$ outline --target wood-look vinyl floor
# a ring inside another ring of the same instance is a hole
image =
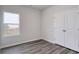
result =
[[[78,52],[71,50],[61,46],[54,44],[48,42],[44,40],[36,40],[38,41],[34,41],[22,44],[10,47],[4,48],[1,50],[0,49],[1,54],[78,54]]]

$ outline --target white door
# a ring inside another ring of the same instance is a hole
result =
[[[76,15],[76,10],[68,10],[65,14],[65,31],[66,29],[65,36],[65,46],[71,49],[76,50],[76,44],[75,31],[75,21],[77,17],[76,18],[77,13]]]
[[[64,27],[64,14],[60,12],[61,13],[54,14],[54,32],[55,36],[54,34],[55,39],[55,43],[60,44],[58,45],[63,45],[64,47],[64,30],[65,32]]]
[[[75,20],[75,37],[76,41],[75,39],[76,45],[76,50],[79,51],[79,10],[76,15],[77,16]]]
[[[60,13],[62,12],[55,14],[54,15],[55,19],[54,17],[54,31],[55,37],[54,35],[55,39],[55,42],[58,44],[66,47],[74,50],[79,51],[79,42],[78,44],[79,40],[79,12],[78,14],[77,10],[69,10],[65,12]]]

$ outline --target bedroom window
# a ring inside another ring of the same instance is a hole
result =
[[[19,35],[19,28],[20,30],[19,25],[20,25],[19,22],[19,14],[12,13],[6,12],[4,12],[4,16],[3,25],[3,36],[5,37],[10,36],[14,36]]]

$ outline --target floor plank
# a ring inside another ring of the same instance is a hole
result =
[[[34,41],[22,44],[10,47],[4,48],[1,50],[0,51],[1,51],[0,54],[77,54],[79,53],[72,50],[66,48],[59,45],[58,45],[51,43],[48,42],[44,40],[36,40],[38,41]]]

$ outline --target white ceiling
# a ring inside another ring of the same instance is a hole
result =
[[[43,10],[51,6],[52,5],[26,5],[26,7],[35,8],[36,9]]]

